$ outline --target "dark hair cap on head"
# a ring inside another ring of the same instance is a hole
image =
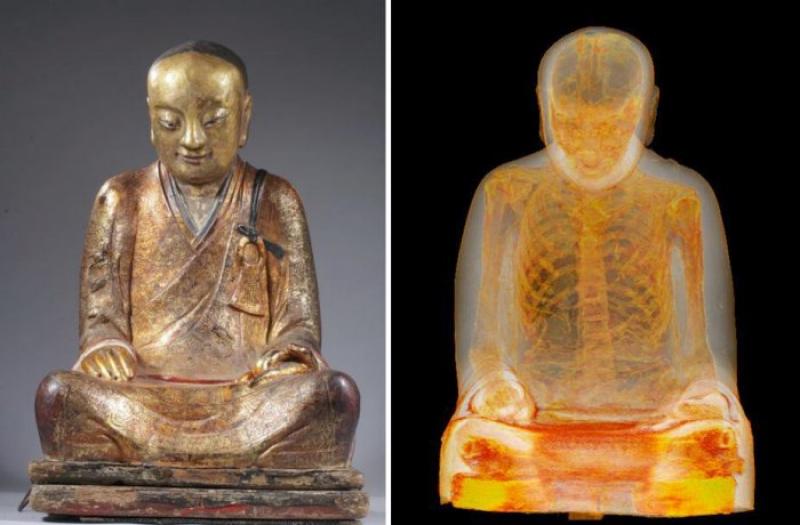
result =
[[[191,40],[183,43],[169,49],[157,57],[153,63],[154,64],[168,57],[189,52],[194,52],[214,56],[223,60],[234,66],[240,72],[246,89],[248,86],[248,77],[246,67],[242,59],[233,51],[229,48],[221,44],[215,42],[204,40]]]

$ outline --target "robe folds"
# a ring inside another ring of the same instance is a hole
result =
[[[253,382],[240,381],[266,350],[290,345],[318,353],[320,344],[319,306],[314,265],[303,206],[294,188],[280,177],[268,173],[260,190],[256,227],[258,238],[247,237],[241,230],[249,225],[257,170],[239,158],[222,185],[206,224],[195,225],[187,212],[178,186],[158,161],[142,169],[114,176],[100,189],[92,211],[83,254],[80,302],[80,358],[73,371],[54,372],[45,378],[37,391],[36,410],[43,450],[49,459],[145,462],[187,466],[304,468],[349,465],[359,408],[359,393],[350,377],[326,368]],[[130,382],[112,382],[79,372],[81,359],[112,345],[134,353],[137,363],[136,375]]]

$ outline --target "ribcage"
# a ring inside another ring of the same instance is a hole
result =
[[[669,285],[668,237],[658,203],[642,199],[622,190],[599,196],[579,194],[562,185],[534,193],[528,204],[522,221],[517,254],[517,295],[523,326],[538,366],[545,369],[549,366],[558,368],[577,361],[611,370],[620,366],[636,368],[637,361],[646,369],[660,351],[671,318],[672,300]]]
[[[517,255],[517,293],[523,325],[537,348],[546,349],[561,355],[551,355],[556,360],[567,359],[579,348],[578,289],[578,233],[573,218],[563,210],[570,204],[562,199],[538,199],[534,196],[528,207],[522,222]]]

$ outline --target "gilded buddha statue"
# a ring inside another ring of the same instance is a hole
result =
[[[440,472],[440,497],[458,507],[497,511],[670,516],[725,513],[753,508],[753,466],[751,429],[737,397],[732,283],[722,220],[713,191],[700,175],[645,148],[652,138],[658,96],[651,58],[645,47],[630,35],[608,28],[587,28],[564,37],[545,54],[539,69],[538,92],[544,150],[496,168],[479,184],[464,230],[456,277],[456,342],[459,397],[457,409],[443,437]]]
[[[53,372],[40,383],[35,406],[42,447],[47,460],[206,468],[349,469],[359,411],[359,392],[349,376],[331,369],[320,353],[320,315],[314,264],[303,205],[293,186],[281,177],[253,167],[237,155],[246,142],[253,104],[244,63],[234,52],[214,42],[193,41],[167,51],[154,61],[147,76],[147,103],[151,123],[150,138],[159,158],[148,166],[111,177],[100,189],[92,210],[82,259],[80,297],[80,354],[72,370]]]

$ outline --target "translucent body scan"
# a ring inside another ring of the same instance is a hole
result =
[[[463,236],[456,281],[456,333],[459,405],[443,437],[440,477],[440,498],[454,506],[498,511],[604,513],[671,516],[723,513],[752,509],[753,467],[751,431],[738,399],[735,378],[735,334],[732,286],[723,226],[713,191],[698,174],[645,148],[651,139],[658,95],[650,55],[638,39],[607,28],[589,28],[567,35],[547,52],[540,67],[538,90],[545,150],[498,167],[485,178],[476,192]]]

